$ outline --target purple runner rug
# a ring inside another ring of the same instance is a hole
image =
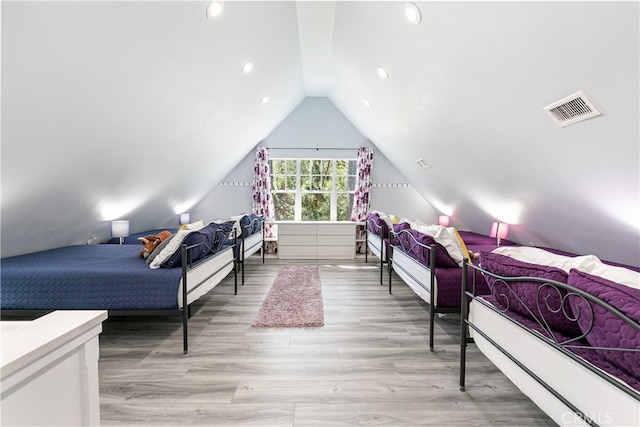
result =
[[[304,266],[295,265],[291,266],[285,266],[280,270],[252,324],[255,327],[315,327],[324,325],[323,304],[319,266]]]

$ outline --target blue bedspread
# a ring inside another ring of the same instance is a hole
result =
[[[181,268],[151,270],[144,260],[136,255],[140,248],[136,245],[110,245],[91,245],[71,246],[1,259],[0,264],[0,307],[4,310],[100,309],[113,310],[145,310],[178,309],[177,297],[181,276]]]

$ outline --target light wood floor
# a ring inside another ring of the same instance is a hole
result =
[[[271,284],[284,262],[269,257],[264,266],[257,255],[248,260],[245,284],[234,297],[232,275],[195,305],[190,324],[190,350],[188,355],[182,355],[181,324],[177,317],[134,317],[108,319],[100,338],[100,389],[102,425],[224,425],[286,426],[377,425],[406,426],[435,425],[479,426],[494,425],[519,426],[546,426],[555,424],[499,372],[473,345],[469,346],[467,392],[458,391],[459,316],[451,314],[437,320],[435,352],[428,351],[428,306],[395,276],[394,295],[389,295],[387,287],[379,285],[379,270],[376,261],[320,262],[326,325],[319,328],[254,328],[250,326]]]

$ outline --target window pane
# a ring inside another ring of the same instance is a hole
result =
[[[295,160],[287,160],[286,163],[286,173],[295,175],[296,173],[296,165],[297,161]]]
[[[315,175],[311,177],[311,181],[312,187],[311,185],[311,190],[317,191],[322,189],[321,182],[321,177],[317,175]]]
[[[278,176],[274,176],[273,178],[272,176],[272,190],[282,190],[286,188],[285,185],[285,179],[282,177]]]
[[[273,193],[274,206],[275,210],[275,220],[295,220],[295,195],[292,193]]]
[[[330,195],[328,194],[315,193],[313,194],[308,193],[302,195],[302,221],[326,221],[330,220]]]
[[[327,175],[332,175],[332,166],[333,160],[323,160],[322,162],[322,166],[321,171],[322,169],[322,174]]]
[[[348,178],[345,176],[340,176],[336,177],[336,188],[335,186],[336,191],[347,191],[349,190],[348,185]]]
[[[337,221],[349,221],[351,216],[351,212],[352,208],[354,195],[346,193],[336,194],[337,202]]]
[[[321,170],[322,161],[320,160],[312,160],[311,163],[311,173],[314,174],[320,174],[322,169]]]
[[[307,175],[311,173],[311,160],[300,160],[301,167],[300,168],[300,173],[304,175]]]
[[[296,188],[296,177],[294,176],[287,176],[286,179],[286,189],[289,190],[295,190]]]
[[[278,174],[282,172],[282,170],[283,164],[281,160],[270,160],[270,168],[272,175]]]
[[[349,168],[348,170],[349,162],[350,161],[344,160],[336,160],[336,170],[338,175],[343,175],[348,174]]]
[[[325,191],[331,191],[332,189],[332,176],[330,175],[328,176],[324,176],[322,180],[321,187],[322,190]]]

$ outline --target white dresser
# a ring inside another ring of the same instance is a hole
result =
[[[356,250],[356,222],[279,222],[278,227],[278,259],[354,259]]]

